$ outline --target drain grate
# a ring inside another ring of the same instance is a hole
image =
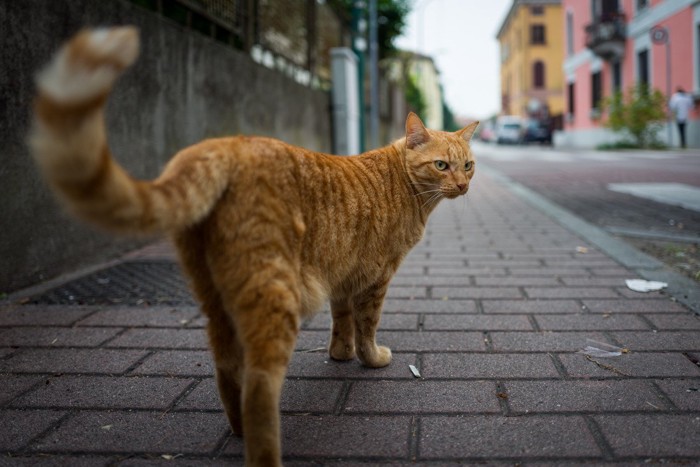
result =
[[[35,304],[112,305],[118,304],[131,305],[139,304],[194,305],[195,303],[178,265],[170,261],[128,261],[87,275],[50,290],[37,297],[33,297],[29,302]]]

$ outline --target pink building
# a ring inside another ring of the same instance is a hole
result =
[[[599,104],[601,98],[609,95],[615,90],[624,90],[639,82],[644,82],[666,94],[669,88],[673,93],[679,86],[700,98],[700,3],[696,0],[563,0],[565,28],[565,52],[564,71],[566,82],[566,105],[564,130],[555,136],[555,144],[564,146],[591,147],[603,143],[616,141],[621,138],[602,125]],[[686,130],[688,147],[700,148],[700,115],[697,108],[691,112]],[[653,42],[651,31],[659,27],[665,28],[670,42],[670,59],[667,64],[667,45]],[[674,122],[670,132],[665,125],[658,138],[667,144],[671,134],[670,145],[676,147],[680,139]],[[671,79],[667,79],[669,68]]]

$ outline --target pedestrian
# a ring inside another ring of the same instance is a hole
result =
[[[694,105],[694,101],[691,95],[685,92],[683,88],[679,86],[676,92],[672,96],[669,103],[670,110],[674,113],[680,137],[681,145],[682,149],[686,147],[686,136],[685,131],[689,113],[691,109]]]

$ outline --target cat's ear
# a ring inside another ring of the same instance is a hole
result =
[[[430,136],[421,119],[414,113],[410,112],[406,121],[406,144],[408,149],[413,149],[422,144],[426,143],[430,140]]]
[[[476,121],[457,131],[456,133],[457,135],[462,137],[465,141],[470,142],[471,139],[474,133],[480,122]]]

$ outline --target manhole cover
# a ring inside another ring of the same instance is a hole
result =
[[[128,305],[143,304],[151,304],[176,305],[181,304],[194,305],[195,303],[178,265],[170,261],[129,261],[87,275],[50,290],[40,296],[32,298],[28,303],[41,304],[107,305],[122,304]]]

